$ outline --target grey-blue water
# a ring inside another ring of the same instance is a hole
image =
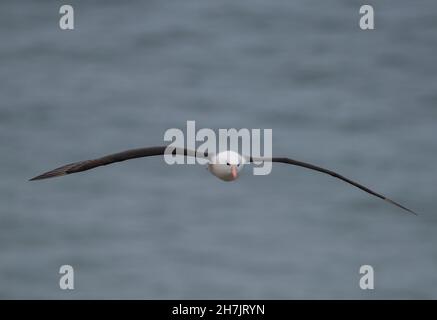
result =
[[[75,10],[75,31],[63,31],[58,27],[59,1],[1,1],[0,5],[0,298],[323,298],[437,298],[437,160],[437,1],[366,1],[375,7],[375,31],[361,31],[358,26],[360,1],[342,0],[252,1],[70,1]],[[57,179],[28,183],[29,178],[63,164],[137,147],[163,144],[164,131],[170,128],[184,128],[187,120],[195,120],[198,128],[273,128],[273,154],[293,157],[339,171],[420,212],[418,218],[331,177],[295,167],[278,164],[268,176],[253,176],[248,169],[244,177],[233,183],[221,182],[199,166],[167,166],[161,158],[139,159]],[[59,266],[66,264],[75,267],[75,290],[63,292],[59,287]],[[363,291],[359,286],[359,266],[371,264],[375,272],[375,289]]]

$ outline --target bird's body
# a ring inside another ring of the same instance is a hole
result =
[[[304,162],[299,161],[284,157],[262,158],[247,157],[233,151],[224,151],[216,154],[198,153],[197,151],[180,148],[176,148],[168,151],[166,146],[153,147],[134,149],[118,153],[112,154],[96,159],[81,161],[69,164],[63,166],[30,179],[32,180],[40,180],[84,171],[114,163],[136,158],[163,155],[168,152],[181,154],[190,157],[196,157],[206,159],[209,171],[218,178],[224,181],[233,181],[238,178],[244,164],[248,163],[268,161],[293,165],[324,173],[348,183],[364,191],[388,202],[411,213],[416,214],[411,210],[392,200],[364,186],[333,171]]]
[[[209,160],[208,168],[211,173],[215,176],[224,181],[234,181],[239,177],[238,173],[241,171],[243,166],[245,162],[245,158],[236,152],[232,151],[224,151],[217,154],[212,155]]]

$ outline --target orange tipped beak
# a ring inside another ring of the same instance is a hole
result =
[[[231,172],[233,179],[237,178],[237,176],[238,172],[236,167],[237,166],[233,165],[231,167]]]

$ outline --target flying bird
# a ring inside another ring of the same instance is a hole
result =
[[[208,170],[214,175],[224,181],[233,181],[238,178],[244,164],[249,163],[268,161],[293,165],[324,173],[350,184],[368,193],[417,216],[415,212],[396,202],[364,186],[333,171],[304,162],[285,157],[274,157],[270,158],[262,157],[247,157],[233,151],[225,151],[214,154],[202,153],[184,148],[180,148],[172,147],[170,152],[174,155],[177,154],[191,157],[202,158],[206,160],[208,164]],[[146,157],[163,155],[169,152],[167,145],[152,147],[133,149],[117,153],[94,159],[71,163],[52,170],[30,179],[32,181],[56,177],[89,170],[98,167],[131,159]]]

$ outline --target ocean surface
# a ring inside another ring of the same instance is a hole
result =
[[[350,299],[437,298],[437,1],[365,1],[375,8],[375,31],[362,31],[358,26],[360,1],[343,0],[213,1],[195,0],[173,1],[71,1],[75,11],[75,31],[64,31],[59,28],[59,1],[0,1],[0,298],[41,298],[78,299],[105,298],[162,299],[197,298],[260,299],[329,298]],[[306,161],[335,170],[396,200],[420,213],[416,217],[331,177],[296,167],[278,164],[268,176],[254,176],[249,167],[237,182],[225,183],[211,175],[201,166],[169,166],[159,157],[134,160],[62,178],[29,183],[31,177],[64,164],[137,147],[161,145],[167,128],[185,129],[187,120],[195,120],[197,128],[269,128],[273,130],[273,154]],[[74,267],[74,290],[59,289],[59,267],[66,264]],[[373,266],[375,290],[361,290],[359,285],[361,265]]]

